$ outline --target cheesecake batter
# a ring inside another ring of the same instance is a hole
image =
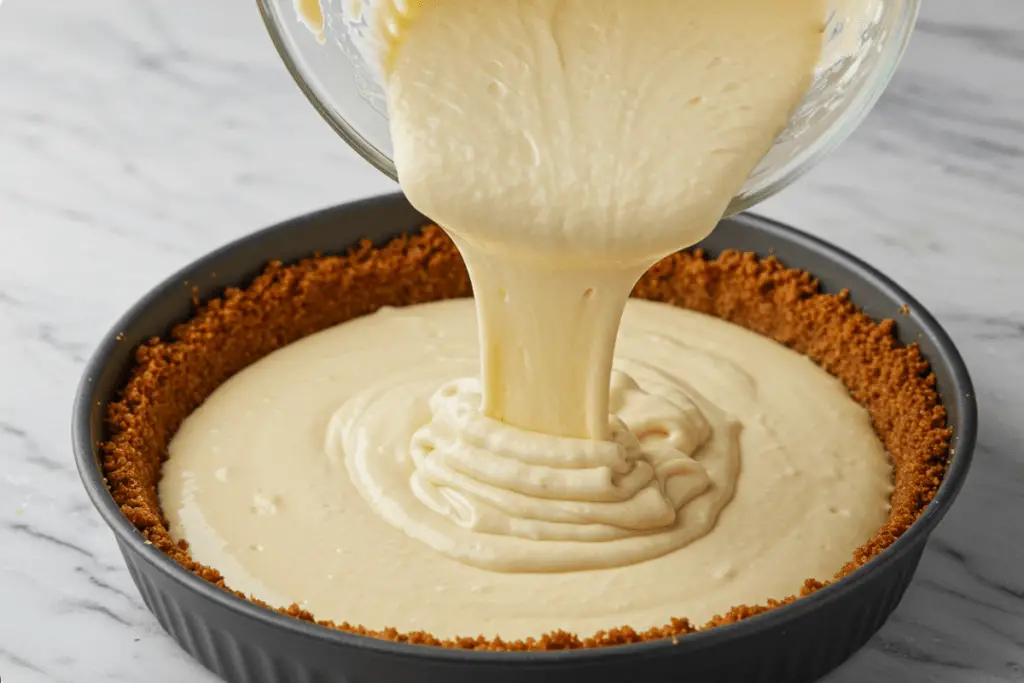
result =
[[[470,299],[388,310],[316,334],[273,353],[226,382],[186,421],[171,444],[159,491],[174,539],[187,538],[194,558],[222,571],[228,585],[276,605],[298,603],[321,618],[405,631],[424,629],[441,638],[477,634],[517,639],[562,629],[584,634],[625,624],[641,629],[662,625],[672,616],[686,616],[699,624],[737,604],[754,604],[797,592],[807,577],[831,577],[887,518],[891,471],[866,412],[850,399],[844,386],[802,355],[736,325],[664,304],[631,299],[626,308],[615,363],[651,395],[713,406],[743,428],[735,435],[743,458],[733,496],[710,533],[669,554],[637,564],[584,571],[541,573],[488,571],[448,557],[389,523],[363,499],[342,459],[325,456],[324,442],[338,407],[369,398],[366,387],[406,386],[410,390],[390,403],[389,434],[378,457],[392,461],[384,484],[402,495],[418,521],[437,515],[407,491],[416,467],[407,446],[430,417],[429,398],[447,382],[474,374],[479,362],[475,311]],[[636,407],[612,401],[625,423],[639,433]],[[464,539],[487,537],[452,525]]]
[[[296,13],[298,18],[316,37],[318,41],[324,42],[324,38],[325,18],[320,8],[319,0],[293,0]]]
[[[451,234],[470,271],[476,304],[456,302],[370,316],[283,349],[230,381],[190,418],[175,439],[160,492],[175,535],[190,540],[195,558],[222,570],[230,584],[275,604],[300,600],[319,616],[446,635],[483,633],[519,638],[561,628],[588,632],[623,622],[642,629],[679,614],[703,620],[736,604],[790,594],[809,576],[829,576],[884,522],[890,490],[891,469],[865,414],[837,383],[805,359],[736,327],[664,306],[634,303],[615,357],[619,326],[632,286],[655,261],[707,235],[802,100],[821,53],[824,0],[514,0],[393,1],[376,2],[370,21],[375,26],[401,185],[412,203]]]
[[[452,558],[500,571],[558,571],[630,564],[671,552],[707,532],[731,494],[737,466],[728,444],[732,428],[706,408],[671,404],[676,422],[695,411],[703,423],[681,424],[655,454],[610,417],[615,332],[634,282],[658,259],[707,235],[796,108],[810,83],[821,51],[826,6],[823,0],[722,0],[713,4],[698,0],[524,0],[517,2],[379,2],[374,13],[400,182],[411,203],[447,229],[467,263],[477,303],[481,352],[480,387],[454,386],[455,396],[433,400],[430,423],[406,449],[417,464],[416,476],[399,490],[374,455],[387,433],[387,418],[376,414],[378,428],[341,441],[357,486],[379,515]],[[575,468],[606,477],[603,485],[576,491],[566,472]],[[419,520],[405,502],[409,487],[434,514]],[[708,468],[691,459],[710,433]],[[601,469],[594,441],[619,460]],[[515,451],[496,454],[488,442],[512,439]],[[451,414],[459,406],[475,412],[464,418]],[[386,397],[378,413],[392,414]]]

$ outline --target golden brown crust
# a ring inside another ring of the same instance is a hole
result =
[[[168,340],[153,339],[136,350],[137,365],[118,402],[109,405],[110,441],[102,444],[104,473],[115,502],[146,539],[186,569],[230,592],[218,570],[194,562],[186,544],[171,541],[157,495],[157,485],[168,442],[184,419],[226,379],[276,349],[319,330],[371,312],[384,305],[405,305],[472,295],[461,256],[441,230],[429,225],[418,235],[398,238],[379,250],[364,242],[345,256],[318,256],[287,267],[275,261],[247,289],[232,288],[199,308],[191,320],[174,328]],[[893,459],[895,482],[891,516],[878,533],[858,550],[835,578],[842,578],[880,553],[906,531],[932,499],[944,475],[951,433],[928,366],[916,346],[902,347],[893,339],[893,321],[873,322],[850,302],[848,294],[822,295],[815,280],[806,272],[784,268],[776,259],[729,251],[711,260],[698,251],[673,254],[654,266],[637,285],[633,295],[708,313],[761,333],[805,354],[845,383],[854,398],[870,411],[876,430]],[[800,595],[771,601],[761,606],[739,606],[699,628],[682,618],[640,634],[627,626],[584,638],[563,631],[515,642],[481,638],[443,641],[427,633],[404,633],[319,621],[322,626],[392,641],[464,649],[517,651],[593,648],[678,636],[747,618],[816,591],[828,583],[808,579]],[[316,621],[313,615],[294,606],[277,611],[300,620]]]

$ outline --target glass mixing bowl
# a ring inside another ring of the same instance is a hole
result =
[[[728,214],[741,212],[791,184],[847,138],[866,116],[886,88],[909,41],[921,0],[829,0],[830,9],[826,30],[826,42],[813,85],[790,122],[729,207]],[[384,90],[367,62],[367,26],[365,18],[373,3],[393,0],[319,0],[325,22],[320,37],[300,17],[299,8],[318,0],[257,0],[271,37],[292,76],[317,110],[351,147],[381,171],[397,181]]]

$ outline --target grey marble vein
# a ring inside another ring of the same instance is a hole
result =
[[[395,188],[351,153],[299,94],[269,42],[251,0],[159,2],[155,0],[96,0],[58,3],[4,0],[0,17],[0,362],[0,678],[21,683],[97,681],[153,683],[215,680],[161,631],[131,582],[113,538],[96,516],[78,482],[68,443],[70,403],[85,358],[115,319],[141,294],[189,260],[250,230],[308,210]],[[1024,4],[1019,0],[925,0],[918,33],[890,88],[862,128],[820,168],[757,210],[831,240],[889,273],[933,311],[955,339],[972,370],[983,413],[976,465],[957,505],[941,525],[902,604],[880,633],[827,683],[991,683],[1024,680],[1024,425],[1024,29]]]

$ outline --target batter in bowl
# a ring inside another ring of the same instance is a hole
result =
[[[383,4],[374,13],[400,180],[411,202],[446,228],[463,255],[473,282],[476,305],[448,304],[358,320],[275,353],[230,381],[187,421],[174,441],[160,493],[174,532],[189,541],[196,559],[222,569],[230,584],[278,604],[303,600],[320,615],[447,635],[486,632],[512,638],[562,628],[584,631],[626,622],[640,629],[677,613],[704,619],[735,604],[793,592],[807,576],[829,575],[885,521],[892,475],[866,415],[837,383],[810,362],[740,329],[664,306],[633,304],[612,373],[620,320],[633,284],[657,260],[706,236],[802,99],[820,54],[826,7],[821,0],[646,0],[521,0],[517,2],[442,1]],[[825,499],[835,511],[809,557],[795,561],[785,539]],[[355,553],[373,585],[355,587],[345,569],[301,530],[315,519],[336,530],[336,555]],[[417,580],[439,597],[403,591],[391,623],[379,596]],[[309,461],[308,476],[284,477],[274,468],[295,458]],[[276,404],[268,387],[287,388],[287,407]],[[559,595],[537,613],[537,595]]]

